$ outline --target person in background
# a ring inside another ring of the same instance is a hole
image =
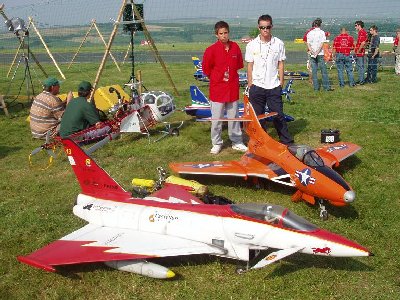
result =
[[[364,57],[365,55],[365,49],[368,37],[367,38],[367,33],[364,29],[364,25],[363,21],[360,20],[355,22],[355,28],[358,34],[354,52],[356,56],[356,61],[358,76],[358,81],[355,83],[358,84],[363,85],[365,80],[365,67],[364,69],[365,61]]]
[[[371,35],[371,40],[368,55],[368,59],[367,76],[365,82],[368,83],[376,83],[377,81],[377,74],[378,64],[379,52],[380,38],[378,34],[378,28],[376,25],[372,25],[369,30],[369,31]]]
[[[344,70],[345,68],[348,78],[350,87],[355,86],[354,79],[353,75],[352,62],[350,55],[351,52],[354,48],[354,41],[353,37],[348,34],[346,28],[342,27],[339,35],[334,39],[333,46],[333,55],[335,58],[337,68],[339,83],[340,87],[344,87]]]
[[[67,137],[74,133],[78,132],[87,128],[93,125],[100,127],[101,124],[97,110],[93,103],[87,101],[91,95],[92,87],[90,83],[86,81],[82,81],[78,87],[78,97],[71,100],[66,109],[63,115],[60,126],[60,136],[63,138]]]
[[[220,21],[215,24],[214,29],[217,41],[206,49],[202,62],[203,73],[208,76],[210,80],[209,91],[209,96],[211,103],[211,109],[212,119],[220,119],[224,117],[224,112],[226,111],[227,118],[238,118],[239,82],[238,70],[243,68],[243,60],[240,48],[235,42],[229,40],[229,25],[224,21]],[[228,134],[232,144],[232,149],[239,151],[246,152],[247,148],[243,143],[240,123],[236,121],[228,121]],[[212,121],[211,130],[211,135],[212,147],[210,153],[217,154],[221,151],[223,143],[222,136],[222,121]]]
[[[311,68],[310,59],[310,54],[307,43],[307,34],[312,30],[316,28],[315,22],[321,22],[322,24],[322,20],[319,18],[318,18],[312,22],[311,28],[308,29],[305,33],[303,37],[303,42],[306,44],[307,48],[307,69],[310,73],[312,72]],[[330,32],[327,32],[326,30],[325,35],[327,39],[330,35]],[[309,81],[312,85],[312,76],[309,77]]]
[[[320,87],[317,73],[318,69],[320,69],[322,77],[322,85],[325,91],[331,91],[335,90],[331,88],[325,63],[323,46],[326,41],[326,37],[324,31],[320,29],[321,23],[322,25],[322,20],[318,18],[314,22],[315,28],[307,33],[307,42],[308,50],[310,54],[310,60],[312,72],[313,86],[315,91],[318,91]]]
[[[30,111],[30,127],[33,138],[41,139],[45,139],[49,132],[49,137],[55,137],[58,133],[62,116],[68,103],[72,97],[72,92],[68,92],[67,101],[65,104],[58,96],[60,89],[60,82],[55,77],[48,77],[43,83],[43,91],[34,98]]]
[[[288,130],[287,124],[283,112],[283,105],[281,93],[284,85],[284,62],[286,58],[284,44],[282,40],[272,35],[273,22],[271,15],[263,15],[258,18],[259,35],[246,45],[245,59],[247,63],[247,73],[249,92],[249,99],[257,116],[265,113],[265,106],[267,104],[271,112],[275,112],[279,114],[273,118],[273,122],[281,143],[288,145],[293,144],[294,141]],[[266,127],[266,120],[259,121],[265,130]]]
[[[395,54],[395,71],[396,75],[400,75],[400,49],[399,45],[400,33],[400,28],[396,30],[396,37],[395,37],[393,49]]]

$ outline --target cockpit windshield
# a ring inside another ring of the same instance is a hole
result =
[[[234,204],[230,205],[231,209],[238,214],[248,217],[268,222],[286,228],[294,229],[300,231],[313,231],[317,229],[317,227],[306,220],[290,211],[286,208],[277,205],[265,204],[247,203],[241,204]]]
[[[304,145],[293,145],[288,147],[288,150],[298,159],[305,164],[311,167],[323,167],[324,163],[322,159],[310,146]]]

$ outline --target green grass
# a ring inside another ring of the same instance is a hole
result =
[[[288,126],[297,143],[319,146],[320,130],[324,128],[339,128],[342,140],[362,145],[361,151],[341,164],[339,171],[357,192],[357,199],[351,207],[335,208],[329,207],[330,217],[327,222],[319,221],[317,208],[301,203],[293,203],[289,200],[293,190],[267,182],[264,189],[259,189],[239,179],[205,180],[212,192],[232,199],[237,202],[268,202],[285,206],[323,228],[353,239],[371,250],[376,256],[365,258],[339,258],[319,257],[296,254],[266,268],[239,275],[235,273],[236,262],[207,256],[162,259],[158,261],[180,275],[176,280],[162,281],[109,269],[101,264],[73,266],[64,269],[64,276],[45,272],[20,263],[16,259],[16,255],[25,255],[83,226],[84,222],[72,214],[72,207],[80,188],[63,153],[45,172],[38,168],[46,165],[46,156],[34,156],[34,168],[29,167],[27,154],[41,143],[31,138],[28,124],[25,120],[29,112],[27,108],[11,107],[12,118],[8,118],[0,111],[0,164],[1,168],[0,233],[0,299],[265,299],[398,299],[400,295],[400,266],[398,237],[400,229],[399,156],[399,119],[398,79],[391,68],[379,72],[379,83],[351,88],[338,88],[336,69],[329,72],[335,92],[314,92],[307,81],[295,81],[292,103],[285,103],[285,111],[297,119]],[[167,138],[155,144],[137,134],[127,134],[94,153],[97,162],[122,185],[129,189],[132,177],[156,178],[156,166],[167,167],[169,162],[180,161],[212,160],[210,149],[209,124],[194,122],[181,111],[172,116],[174,121],[185,120],[180,136]],[[169,69],[181,96],[176,97],[179,108],[189,103],[189,85],[194,84],[192,64],[170,64]],[[75,88],[81,80],[93,81],[98,65],[79,64],[64,72],[67,78],[62,85],[62,91]],[[137,65],[142,71],[147,89],[172,90],[158,64]],[[119,73],[109,62],[99,85],[121,84],[129,80],[130,69],[128,65],[123,65],[123,72]],[[240,154],[233,152],[227,145],[217,159],[238,159]],[[8,82],[2,75],[0,79],[1,91],[6,90]],[[11,92],[16,93],[20,77],[16,77]],[[304,66],[287,66],[287,70],[304,70]],[[55,68],[46,64],[45,69],[57,76]],[[35,79],[36,90],[39,90],[39,80]],[[202,90],[207,91],[207,86],[201,85]],[[0,73],[7,72],[4,66]],[[270,133],[276,138],[275,130]]]

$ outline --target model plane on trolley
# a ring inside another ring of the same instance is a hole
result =
[[[204,94],[197,86],[191,85],[190,87],[190,91],[192,104],[187,106],[186,105],[184,109],[187,115],[195,116],[197,121],[209,121],[211,118],[211,104],[208,98]],[[243,103],[239,103],[238,106],[239,113],[239,118],[243,117],[244,107]],[[293,81],[287,83],[285,90],[292,94],[291,85]],[[294,117],[284,114],[286,122],[294,121]],[[266,106],[265,112],[266,114],[270,112],[269,108]],[[273,121],[272,117],[268,117],[266,121]]]
[[[361,149],[358,145],[346,142],[338,142],[316,149],[303,145],[284,145],[270,137],[260,125],[259,118],[255,114],[246,94],[244,100],[244,115],[242,119],[248,122],[243,123],[249,137],[248,150],[239,161],[186,162],[170,164],[171,169],[177,173],[182,174],[229,176],[238,176],[246,179],[250,177],[267,179],[297,189],[291,199],[296,202],[302,200],[311,204],[320,203],[320,217],[326,219],[329,215],[324,205],[325,201],[334,206],[345,206],[355,201],[355,193],[350,186],[332,167],[337,167],[342,160],[352,155]]]
[[[198,254],[209,254],[243,261],[247,264],[237,271],[242,272],[263,267],[297,252],[305,254],[333,257],[352,257],[373,255],[368,249],[341,236],[319,228],[285,208],[271,204],[257,204],[253,203],[218,205],[204,203],[179,185],[167,184],[152,194],[144,198],[135,198],[106,173],[103,169],[76,144],[71,139],[62,140],[65,152],[79,182],[81,189],[73,208],[73,214],[89,223],[73,232],[26,256],[18,256],[19,261],[47,271],[56,272],[61,266],[89,263],[103,262],[110,267],[155,278],[170,278],[176,276],[173,271],[152,261],[153,258],[170,257]],[[266,255],[262,251],[273,247],[273,252]]]

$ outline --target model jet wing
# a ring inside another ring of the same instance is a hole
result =
[[[217,175],[226,175],[243,177],[252,176],[264,178],[272,180],[288,175],[281,167],[270,161],[250,153],[245,153],[239,161],[224,161],[202,162],[171,163],[170,166],[172,170],[180,174],[194,174]]]
[[[84,263],[123,260],[130,260],[183,255],[200,254],[223,254],[224,250],[220,247],[176,237],[167,236],[160,234],[118,228],[104,227],[89,224],[76,231],[26,256],[19,256],[17,260],[48,271],[56,271],[54,266]]]
[[[339,142],[332,144],[316,149],[316,151],[321,157],[324,161],[325,164],[332,167],[333,166],[337,167],[341,161],[354,154],[359,151],[361,147],[355,144],[347,142]]]

